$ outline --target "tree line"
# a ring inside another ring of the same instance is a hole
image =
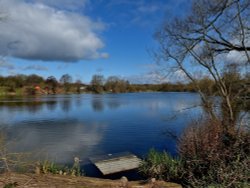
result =
[[[196,86],[191,82],[184,83],[182,82],[177,82],[173,83],[169,82],[157,84],[137,84],[131,83],[127,80],[120,78],[117,76],[110,76],[106,78],[102,75],[93,75],[91,80],[89,84],[84,84],[81,80],[77,80],[73,81],[72,75],[66,74],[62,75],[58,81],[54,76],[50,76],[45,79],[41,76],[35,74],[27,75],[20,74],[18,75],[5,76],[0,76],[0,94],[25,94],[29,95],[38,94],[48,94],[71,93],[94,93],[98,94],[103,93],[115,93],[138,92],[196,92]],[[236,72],[225,72],[224,77],[225,83],[231,87],[231,90],[237,93],[239,89],[246,85],[246,83],[250,84],[250,76],[246,77],[241,76],[240,73]],[[210,96],[217,95],[218,91],[217,92],[216,84],[211,78],[207,77],[203,77],[196,81],[202,91],[203,92]],[[245,95],[249,95],[246,92]]]

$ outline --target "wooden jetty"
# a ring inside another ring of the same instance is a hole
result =
[[[125,153],[110,154],[102,156],[94,157],[90,159],[93,164],[100,170],[103,175],[107,175],[116,173],[130,170],[138,168],[142,160],[135,155],[129,152],[123,152]]]

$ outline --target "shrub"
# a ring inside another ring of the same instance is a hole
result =
[[[147,156],[142,162],[139,168],[139,172],[143,175],[147,177],[155,178],[160,179],[171,181],[178,181],[182,176],[182,162],[181,160],[177,158],[173,158],[172,156],[165,152],[158,152],[154,149],[151,149],[148,154]]]
[[[36,93],[36,89],[32,87],[26,87],[25,89],[25,93],[28,95],[35,95]]]
[[[165,152],[158,152],[153,149],[149,151],[148,155],[142,163],[139,170],[142,174],[148,177],[153,177],[164,180],[177,182],[187,187],[196,187],[223,188],[227,187],[229,188],[240,187],[245,188],[250,187],[249,183],[250,179],[250,132],[246,129],[237,127],[225,128],[220,121],[212,120],[201,120],[194,123],[187,128],[179,140],[178,146],[179,158],[174,158]]]
[[[179,142],[179,152],[180,156],[184,162],[183,163],[184,174],[183,183],[196,187],[206,187],[213,184],[216,187],[242,187],[248,183],[249,183],[250,165],[250,135],[248,130],[237,130],[234,126],[229,130],[225,130],[223,125],[218,121],[207,120],[196,123],[187,128]]]

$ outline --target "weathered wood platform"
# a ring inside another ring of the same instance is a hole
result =
[[[116,173],[120,172],[134,169],[138,168],[141,162],[141,159],[140,159],[135,155],[131,153],[127,152],[123,152],[125,153],[110,154],[108,155],[95,157],[90,159],[93,164],[100,170],[103,175],[113,174]]]

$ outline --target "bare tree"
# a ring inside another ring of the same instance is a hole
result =
[[[164,64],[166,64],[171,71],[181,71],[194,85],[197,91],[200,95],[204,106],[210,117],[220,119],[227,129],[230,125],[234,125],[237,119],[236,114],[237,104],[243,93],[247,92],[245,86],[239,87],[243,83],[234,84],[236,78],[249,75],[250,59],[250,0],[194,0],[190,11],[184,17],[172,19],[165,22],[155,36],[160,45],[160,50],[157,54]],[[217,91],[216,95],[221,97],[220,110],[223,111],[224,117],[218,116],[216,105],[211,101],[211,96],[207,96],[198,83],[199,78],[196,75],[207,75],[214,80]],[[238,87],[236,91],[232,87]]]
[[[98,93],[102,93],[103,91],[104,80],[104,76],[102,75],[93,75],[92,78],[91,82],[92,90],[93,92]]]
[[[70,89],[70,85],[72,82],[73,81],[72,76],[68,75],[70,74],[65,74],[63,75],[62,75],[59,81],[62,83],[66,92],[69,92]]]

